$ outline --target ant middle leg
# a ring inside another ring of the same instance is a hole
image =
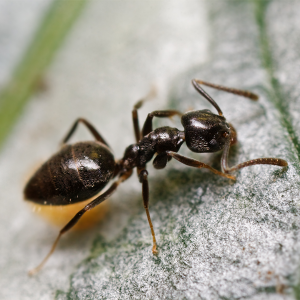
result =
[[[78,118],[80,119],[77,119],[64,139],[63,138],[62,144],[65,144],[71,137],[74,133],[78,125],[78,123],[83,123],[89,130],[96,140],[104,144],[108,147],[110,148],[106,141],[103,138],[91,123],[90,123],[86,120],[82,118]]]
[[[142,193],[144,206],[147,216],[148,222],[150,227],[153,240],[153,243],[152,252],[155,255],[159,254],[158,253],[156,239],[154,230],[149,211],[149,188],[148,181],[147,176],[148,178],[148,173],[146,169],[141,169],[143,170],[139,170],[139,180],[142,184]]]

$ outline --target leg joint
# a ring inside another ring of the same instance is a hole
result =
[[[146,180],[148,175],[148,171],[144,169],[139,173],[139,180],[141,184],[144,180]]]

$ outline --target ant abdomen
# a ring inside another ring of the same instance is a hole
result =
[[[104,188],[113,176],[115,169],[115,161],[112,153],[106,146],[102,145],[98,142],[88,141],[90,142],[81,142],[71,145],[65,145],[59,152],[54,155],[39,168],[27,184],[24,190],[24,195],[25,199],[39,204],[48,205],[67,205],[87,200],[95,195]]]

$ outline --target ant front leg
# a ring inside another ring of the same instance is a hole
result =
[[[234,180],[236,179],[236,177],[219,171],[204,163],[194,159],[189,158],[172,151],[166,151],[167,155],[170,157],[172,157],[183,164],[184,164],[191,167],[198,168],[205,168],[209,170],[215,174],[220,175],[220,176]]]
[[[149,211],[149,188],[148,181],[147,176],[148,178],[148,173],[146,169],[141,169],[143,170],[139,170],[139,180],[142,184],[142,193],[144,206],[147,216],[148,222],[150,227],[153,240],[153,243],[152,252],[155,255],[159,254],[158,253],[156,239]]]
[[[225,145],[222,156],[221,161],[221,167],[223,172],[227,174],[249,166],[256,165],[264,164],[271,165],[275,165],[283,167],[286,167],[288,164],[285,160],[277,158],[259,158],[244,162],[235,166],[231,167],[228,166],[228,158],[230,146],[235,142],[236,142],[236,133],[232,133],[234,134],[233,138],[231,132],[230,138]],[[231,124],[229,125],[233,128]]]
[[[71,137],[74,133],[78,125],[78,123],[83,123],[89,130],[96,140],[104,144],[108,147],[110,148],[106,141],[103,138],[91,123],[90,123],[86,120],[82,118],[78,118],[80,119],[77,119],[66,136],[63,140],[62,144],[65,144]]]
[[[236,144],[237,144],[237,133],[235,129],[231,123],[228,123],[228,124],[230,128],[231,135],[230,136],[230,146],[232,146]]]

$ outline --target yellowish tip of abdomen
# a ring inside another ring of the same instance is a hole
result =
[[[77,203],[66,205],[57,205],[59,206],[37,204],[32,202],[29,202],[34,212],[56,226],[63,227],[86,205],[92,201],[91,199]],[[108,202],[106,201],[91,210],[86,212],[72,229],[73,230],[84,230],[92,227],[104,218],[108,211]]]

